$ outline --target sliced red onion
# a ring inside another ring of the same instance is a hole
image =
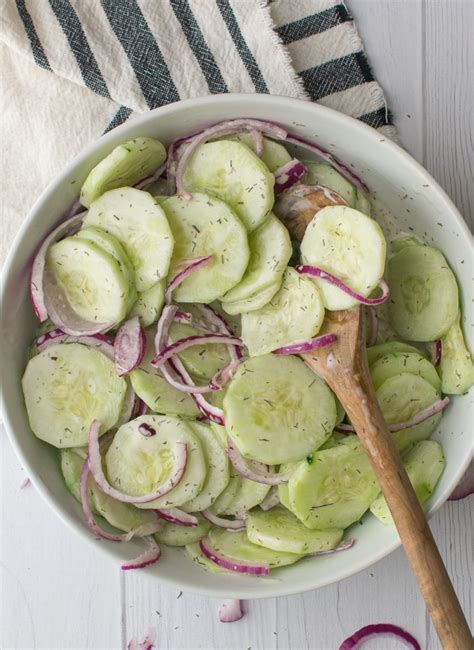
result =
[[[431,360],[432,364],[436,367],[440,365],[442,354],[442,341],[438,339],[430,343],[429,345]]]
[[[31,481],[29,477],[25,477],[21,483],[19,487],[19,489],[23,489],[27,487],[27,486],[31,484]]]
[[[261,131],[252,128],[249,132],[253,140],[254,150],[257,156],[261,157],[263,153],[264,149],[264,141],[263,136]]]
[[[279,194],[284,190],[294,185],[306,174],[307,170],[303,163],[294,157],[293,159],[277,169],[274,173],[275,179],[275,184],[274,188],[275,194]]]
[[[84,207],[82,205],[80,201],[80,197],[75,198],[63,215],[62,219],[69,219],[74,216],[75,216],[79,213],[84,211]]]
[[[153,427],[148,424],[143,422],[138,427],[138,431],[145,437],[151,437],[155,435],[156,435],[156,431]]]
[[[155,490],[144,495],[134,496],[123,493],[111,486],[104,474],[102,466],[102,462],[99,445],[99,435],[101,423],[97,420],[93,420],[89,432],[89,441],[88,446],[89,458],[88,462],[90,470],[95,480],[99,487],[104,493],[121,502],[134,504],[141,503],[147,503],[167,494],[180,482],[184,475],[186,469],[188,456],[187,451],[187,444],[178,442],[174,447],[174,462],[168,479],[160,486]]]
[[[137,368],[143,360],[146,348],[146,338],[138,316],[134,316],[123,323],[117,332],[114,342],[114,349],[115,365],[117,373],[120,376],[127,374]]]
[[[63,343],[78,343],[96,348],[106,355],[109,359],[114,360],[114,341],[109,337],[102,334],[97,334],[89,336],[72,336],[63,332],[61,329],[57,328],[40,336],[36,341],[36,347],[41,352],[52,345]]]
[[[213,260],[212,256],[203,256],[186,263],[185,268],[174,277],[168,285],[165,294],[165,303],[170,305],[173,291],[190,275],[194,272],[207,265]]]
[[[197,518],[193,515],[185,512],[177,508],[169,508],[167,509],[155,509],[156,514],[162,519],[171,523],[188,527],[194,527],[198,526],[199,522]]]
[[[232,331],[224,317],[208,305],[198,304],[197,307],[202,312],[204,317],[209,321],[210,325],[216,328],[217,330],[230,336],[235,336],[234,332]],[[237,360],[243,358],[241,347],[239,345],[235,345],[228,349],[232,360]]]
[[[246,528],[246,523],[244,519],[236,519],[232,520],[217,516],[209,510],[205,510],[201,512],[201,513],[205,519],[217,527],[235,531],[237,530],[241,530]]]
[[[204,320],[199,318],[195,316],[191,313],[178,309],[176,312],[174,319],[175,321],[183,324],[190,325],[195,329],[199,330],[206,333],[216,333],[220,331],[220,329]]]
[[[147,405],[143,400],[139,399],[138,402],[137,410],[137,414],[138,416],[147,414],[148,410],[148,406]]]
[[[450,400],[447,396],[437,401],[425,409],[421,411],[410,420],[404,422],[387,425],[390,432],[397,432],[420,424],[426,420],[440,412],[449,404]],[[336,426],[335,429],[343,433],[354,433],[355,431],[354,426],[343,423]]]
[[[223,410],[209,403],[200,392],[194,391],[189,391],[200,411],[211,421],[220,425],[225,425],[225,419]],[[181,361],[177,356],[174,359],[169,361],[170,364],[175,371],[188,388],[196,389],[197,388],[189,374]],[[208,386],[208,391],[211,390]]]
[[[162,164],[153,174],[146,177],[137,182],[134,186],[137,189],[144,190],[150,185],[156,181],[162,175],[166,168],[166,163]]]
[[[300,354],[311,351],[316,348],[320,348],[332,344],[337,340],[337,336],[334,334],[326,334],[314,338],[309,341],[301,343],[292,344],[273,350],[273,354],[280,355],[289,355]]]
[[[270,485],[278,485],[287,483],[294,470],[293,468],[290,472],[273,474],[268,471],[268,466],[260,462],[244,458],[231,438],[227,437],[227,448],[226,452],[233,466],[238,473],[246,478],[259,483]]]
[[[134,638],[128,643],[127,650],[151,650],[155,647],[156,635],[156,630],[152,628],[148,632],[142,642],[138,642],[136,638]]]
[[[368,334],[366,338],[366,344],[368,348],[376,344],[379,326],[379,322],[377,314],[374,309],[365,309],[368,319]]]
[[[278,492],[278,486],[272,486],[270,490],[264,499],[260,504],[260,508],[265,511],[267,511],[279,505],[280,504],[280,500]]]
[[[394,636],[404,643],[405,645],[413,650],[421,650],[421,647],[417,640],[409,633],[401,627],[388,623],[366,625],[349,637],[340,645],[339,650],[356,650],[365,641],[376,636]]]
[[[236,371],[243,361],[243,358],[237,358],[239,359],[234,359],[226,366],[215,374],[211,380],[209,385],[215,390],[219,390],[223,389],[226,385],[230,383],[234,376]]]
[[[191,325],[193,321],[193,314],[190,313],[180,309],[177,309],[174,316],[174,320],[177,322],[184,324]]]
[[[269,575],[269,566],[262,564],[246,563],[244,564],[229,557],[223,555],[216,551],[211,544],[208,538],[200,539],[199,545],[202,552],[207,559],[219,566],[225,569],[236,573],[253,575],[258,576],[260,575],[265,576]]]
[[[236,599],[228,599],[224,600],[219,610],[219,618],[220,622],[225,623],[230,623],[235,622],[241,619],[244,614],[242,608],[242,604],[240,600]]]
[[[161,554],[161,550],[159,546],[156,542],[153,537],[147,535],[144,539],[148,547],[146,551],[136,558],[121,565],[121,570],[129,570],[142,568],[155,563],[160,559]]]
[[[382,290],[382,296],[373,299],[364,297],[353,290],[342,281],[330,273],[319,268],[308,265],[299,265],[294,268],[300,273],[325,280],[336,286],[345,293],[364,305],[373,306],[382,304],[389,298],[390,294],[389,288],[387,284],[384,280],[380,281],[379,286]]]
[[[461,480],[450,496],[448,500],[453,501],[459,500],[464,498],[474,493],[474,461],[472,461]]]
[[[346,540],[334,548],[329,550],[317,551],[307,554],[307,556],[318,556],[327,555],[342,551],[347,550],[353,546],[355,542],[355,538],[351,538]]]
[[[359,188],[368,193],[369,189],[365,183],[344,163],[340,161],[324,148],[305,139],[294,135],[288,135],[286,138],[286,142],[290,143],[316,153],[319,157],[328,162],[338,171],[351,182]]]
[[[30,284],[30,290],[33,306],[37,316],[40,322],[44,322],[48,317],[48,311],[45,303],[44,286],[44,274],[47,252],[50,245],[63,238],[73,234],[79,230],[84,216],[85,212],[72,216],[58,226],[45,238],[38,251],[34,259],[32,266]]]
[[[151,365],[156,368],[162,367],[165,362],[179,354],[188,348],[197,345],[217,344],[234,345],[243,346],[242,340],[234,336],[229,336],[225,334],[218,333],[216,334],[192,335],[178,340],[162,349],[151,362]]]

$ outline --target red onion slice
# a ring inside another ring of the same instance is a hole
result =
[[[138,316],[134,316],[123,323],[117,333],[114,342],[114,349],[115,365],[117,373],[120,376],[127,374],[138,367],[142,361],[146,350],[146,338]]]
[[[394,636],[404,643],[405,645],[413,650],[421,650],[421,647],[417,640],[409,633],[401,627],[388,623],[366,625],[349,637],[340,645],[339,650],[356,650],[366,640],[375,636]]]
[[[194,272],[207,265],[213,260],[212,256],[206,256],[204,257],[200,257],[186,264],[185,268],[174,277],[168,285],[165,294],[165,303],[170,305],[173,291],[190,275]]]
[[[262,564],[245,563],[245,564],[223,555],[216,551],[211,544],[208,538],[200,539],[199,545],[203,554],[208,560],[225,569],[240,574],[247,574],[257,576],[269,576],[269,566]]]
[[[148,632],[142,642],[138,642],[136,638],[132,638],[128,644],[127,650],[151,650],[155,647],[156,635],[156,630],[152,628]]]
[[[193,515],[185,512],[176,508],[171,508],[167,509],[155,509],[156,514],[162,519],[166,521],[171,523],[188,527],[194,527],[198,526],[199,522],[197,518]]]
[[[141,503],[147,503],[168,493],[180,482],[184,475],[187,464],[187,444],[178,442],[174,448],[174,460],[170,475],[166,481],[154,491],[143,495],[134,496],[123,493],[111,486],[104,474],[102,466],[102,462],[99,445],[99,435],[101,423],[97,420],[93,420],[89,432],[89,441],[88,445],[89,459],[89,468],[95,480],[99,487],[104,493],[121,502],[134,504]]]
[[[114,344],[113,339],[102,334],[97,334],[89,336],[72,336],[64,332],[60,329],[56,328],[40,336],[36,341],[36,347],[41,352],[52,345],[63,343],[78,343],[98,349],[110,359],[114,361]]]
[[[350,549],[354,545],[355,541],[354,537],[346,540],[334,548],[329,550],[317,551],[307,554],[308,557],[327,555],[346,550]]]
[[[147,535],[144,539],[148,547],[141,555],[136,558],[121,565],[121,570],[129,570],[142,568],[155,563],[160,559],[161,554],[161,550],[159,546],[156,542],[153,537]]]
[[[325,335],[318,336],[309,341],[301,343],[292,344],[273,350],[272,354],[281,355],[289,355],[300,354],[311,351],[311,350],[329,345],[333,343],[337,340],[337,336],[334,334],[327,334]]]
[[[244,358],[237,358],[239,359],[234,359],[226,366],[215,374],[211,381],[209,385],[215,390],[220,390],[224,388],[233,378],[237,369],[241,364]]]
[[[209,510],[205,510],[200,513],[204,516],[203,517],[215,526],[221,528],[234,531],[241,530],[246,528],[246,523],[244,519],[236,519],[232,520],[217,516]]]
[[[471,463],[464,475],[450,496],[448,500],[453,501],[459,500],[464,498],[474,493],[474,461],[471,461]]]
[[[144,422],[138,426],[138,429],[139,433],[145,437],[151,437],[155,435],[156,435],[156,431],[153,427],[148,424]]]
[[[45,303],[44,286],[44,274],[47,252],[50,245],[63,238],[73,234],[79,230],[84,216],[85,212],[72,216],[58,226],[45,238],[38,251],[34,259],[32,266],[30,284],[30,293],[34,309],[40,322],[44,322],[48,317],[48,311]]]
[[[274,172],[275,180],[274,193],[279,194],[284,190],[294,185],[305,175],[307,170],[303,163],[294,157],[292,160],[280,167]]]
[[[263,153],[264,149],[264,141],[263,136],[261,131],[252,128],[249,132],[253,140],[254,150],[257,156],[261,157]]]
[[[287,483],[294,470],[280,474],[273,474],[268,471],[268,466],[262,463],[244,458],[231,438],[227,437],[227,448],[226,452],[233,466],[238,473],[246,478],[259,483],[270,485],[279,485]]]
[[[432,364],[436,367],[440,365],[442,354],[442,341],[438,339],[430,343],[429,347],[431,359]]]
[[[397,423],[388,425],[389,432],[397,432],[401,430],[415,426],[421,423],[440,412],[449,404],[450,400],[447,396],[437,401],[425,409],[421,411],[410,420],[401,423]],[[334,428],[343,433],[354,433],[355,431],[354,427],[349,424],[341,423]]]
[[[169,362],[173,369],[179,376],[186,386],[193,389],[189,391],[200,411],[210,420],[220,425],[224,425],[225,421],[223,410],[209,403],[200,392],[196,390],[197,388],[183,364],[177,356],[174,359],[169,361]],[[211,388],[207,387],[209,389],[205,392],[210,392]]]
[[[308,265],[299,265],[295,267],[298,272],[325,280],[336,286],[345,293],[364,305],[373,306],[382,304],[389,298],[390,294],[388,284],[383,280],[380,281],[379,286],[382,290],[382,296],[373,299],[364,297],[353,290],[342,281],[330,273],[319,268]]]
[[[219,610],[219,618],[220,622],[225,623],[230,623],[235,622],[239,620],[243,617],[244,613],[243,613],[241,601],[237,599],[228,599],[224,600]]]
[[[134,186],[137,189],[144,190],[150,185],[160,178],[166,168],[166,163],[162,164],[153,174],[146,177],[137,182]]]
[[[242,340],[234,336],[229,336],[225,334],[218,333],[219,334],[192,335],[178,340],[162,349],[151,362],[151,365],[156,368],[160,368],[168,360],[174,357],[188,348],[197,345],[217,344],[234,345],[243,346]]]
[[[280,504],[280,500],[278,492],[278,487],[273,485],[265,498],[260,504],[260,508],[265,511],[267,511],[279,505]]]
[[[25,488],[32,483],[29,477],[25,477],[20,484],[19,489],[21,489],[21,490]]]

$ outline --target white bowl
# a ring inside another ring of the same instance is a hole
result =
[[[154,136],[165,143],[222,119],[248,117],[272,120],[285,126],[295,134],[317,142],[329,149],[362,176],[372,190],[399,219],[402,228],[412,227],[415,233],[444,252],[460,283],[461,292],[466,291],[470,280],[471,241],[469,231],[452,202],[427,172],[405,152],[379,133],[358,121],[316,104],[268,95],[222,95],[183,101],[160,108],[137,118],[102,137],[85,149],[46,190],[35,204],[14,242],[4,269],[2,288],[3,311],[1,341],[4,384],[4,419],[13,447],[36,488],[63,521],[102,553],[116,561],[136,556],[141,549],[140,542],[119,545],[95,540],[83,522],[81,509],[65,488],[60,471],[57,451],[37,439],[30,431],[20,384],[27,357],[27,350],[37,325],[29,297],[29,273],[33,256],[40,243],[75,197],[89,170],[118,144],[138,136]],[[164,548],[161,562],[145,570],[158,580],[183,590],[216,596],[255,598],[285,595],[307,591],[342,579],[369,566],[395,549],[400,543],[395,528],[382,526],[374,517],[366,515],[361,525],[354,525],[350,535],[356,538],[355,547],[345,552],[301,562],[276,572],[268,579],[209,574],[196,566],[177,549]],[[448,464],[430,504],[430,513],[439,508],[447,498],[466,469],[470,460],[472,439],[468,396],[455,397],[447,409],[434,438],[442,442]]]

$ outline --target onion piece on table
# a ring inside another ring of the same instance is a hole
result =
[[[118,375],[122,376],[132,371],[138,367],[142,361],[145,353],[146,345],[146,338],[138,316],[134,316],[123,323],[117,332],[114,342],[114,351],[115,365]]]
[[[244,614],[242,608],[242,604],[240,600],[236,599],[228,599],[224,600],[219,610],[219,618],[220,622],[225,623],[230,623],[235,622],[241,619]]]
[[[295,267],[299,273],[322,279],[327,281],[334,285],[342,291],[364,305],[371,306],[379,305],[385,302],[389,298],[390,294],[389,288],[386,282],[382,279],[378,286],[382,289],[382,295],[377,298],[367,298],[358,293],[353,290],[341,280],[330,273],[320,268],[308,265],[299,265]]]
[[[201,551],[206,558],[217,565],[225,569],[235,573],[252,575],[257,576],[265,576],[269,575],[269,568],[266,564],[243,563],[221,554],[214,549],[208,538],[205,538],[200,540],[199,544]]]
[[[373,624],[365,626],[360,629],[347,639],[340,645],[339,650],[355,650],[360,647],[363,642],[376,636],[392,636],[398,638],[406,646],[414,650],[421,650],[421,647],[417,640],[409,633],[400,627],[389,623],[382,623],[380,624]]]

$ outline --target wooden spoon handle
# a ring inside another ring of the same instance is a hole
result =
[[[346,410],[370,459],[393,517],[406,553],[416,577],[427,607],[442,644],[444,650],[472,650],[473,642],[470,630],[422,509],[407,475],[396,447],[390,434],[379,407],[371,385],[364,373],[347,378],[345,382],[332,386]]]

